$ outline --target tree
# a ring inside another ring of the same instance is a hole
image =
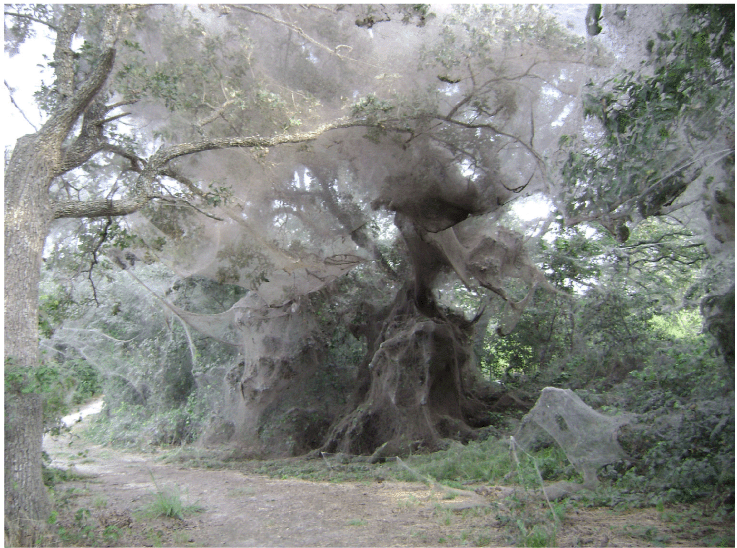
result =
[[[566,154],[562,162],[564,214],[568,225],[595,220],[607,229],[621,243],[627,242],[631,231],[645,218],[669,216],[700,235],[711,257],[708,277],[714,281],[705,293],[702,307],[707,328],[712,325],[727,364],[734,367],[734,344],[733,313],[729,305],[734,300],[734,285],[715,281],[734,278],[734,6],[690,6],[681,8],[642,46],[645,57],[635,68],[629,67],[604,82],[589,82],[583,101],[585,115],[599,124],[595,139],[567,136],[560,141]],[[614,17],[608,18],[612,33],[626,32],[632,16]]]
[[[54,220],[71,217],[111,217],[129,214],[141,209],[154,199],[171,199],[157,183],[161,177],[174,176],[170,163],[175,159],[202,151],[230,147],[268,147],[283,143],[308,141],[331,129],[356,124],[345,119],[317,126],[314,130],[298,134],[283,134],[269,138],[260,137],[207,139],[159,148],[145,160],[114,139],[116,133],[106,134],[106,130],[125,114],[112,114],[116,109],[134,102],[130,97],[114,102],[110,78],[113,72],[121,42],[142,9],[123,6],[88,7],[72,6],[41,7],[17,6],[6,11],[6,17],[17,22],[9,34],[15,45],[25,37],[29,21],[40,22],[56,33],[53,60],[55,79],[53,87],[44,90],[43,98],[48,117],[39,132],[19,138],[7,163],[5,177],[5,363],[25,372],[39,365],[38,336],[38,290],[43,244]],[[41,481],[41,403],[38,395],[21,390],[5,398],[5,485],[6,531],[11,531],[11,539],[27,543],[42,528],[49,511],[48,499]],[[63,188],[63,176],[89,163],[99,154],[110,155],[124,162],[119,180],[129,184],[123,197],[101,196],[80,191],[81,199],[52,197],[55,183]],[[74,50],[73,40],[81,34],[87,38],[79,52]],[[206,199],[207,193],[190,186],[188,191]],[[161,84],[155,73],[147,84],[154,86]]]
[[[262,450],[259,428],[271,408],[319,366],[326,350],[307,298],[363,264],[376,263],[392,289],[388,306],[363,303],[354,331],[365,338],[366,349],[351,410],[332,426],[325,449],[388,454],[415,445],[434,448],[446,437],[468,438],[484,420],[485,408],[474,392],[471,353],[474,322],[438,303],[438,288],[445,276],[456,276],[467,288],[501,298],[507,310],[501,332],[509,333],[539,287],[556,290],[527,256],[521,235],[496,224],[503,207],[517,196],[547,189],[552,177],[547,160],[562,135],[580,127],[581,120],[568,109],[586,75],[605,68],[611,58],[563,30],[546,10],[533,6],[463,6],[436,22],[425,6],[386,8],[367,6],[306,7],[62,6],[53,8],[7,7],[6,18],[19,26],[10,41],[25,37],[29,21],[40,21],[55,32],[54,85],[42,88],[38,96],[49,117],[37,133],[18,140],[6,172],[6,278],[19,283],[6,286],[6,357],[25,370],[38,365],[38,278],[43,243],[55,219],[82,217],[101,219],[100,243],[108,237],[113,217],[125,215],[138,241],[108,258],[133,276],[136,262],[163,261],[185,275],[199,274],[246,287],[250,292],[215,321],[165,303],[166,308],[203,332],[235,329],[243,355],[226,376],[236,443]],[[25,421],[29,436],[21,435],[18,407],[38,408],[36,396],[20,395],[6,403],[6,511],[11,525],[27,518],[42,520],[45,505],[39,473],[40,431],[36,421]],[[392,218],[409,260],[408,273],[398,269],[380,238]],[[513,292],[506,280],[518,280]],[[86,40],[75,49],[75,36]]]

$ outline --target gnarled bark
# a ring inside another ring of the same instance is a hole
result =
[[[440,272],[454,270],[468,287],[486,287],[504,298],[512,310],[510,324],[514,324],[544,277],[525,255],[520,240],[508,231],[496,230],[480,232],[467,224],[472,218],[492,211],[499,205],[498,196],[489,188],[477,188],[491,181],[472,183],[460,176],[453,161],[435,146],[420,142],[412,164],[399,176],[389,178],[383,197],[374,202],[396,212],[395,221],[406,244],[413,270],[413,280],[399,292],[377,338],[368,342],[370,354],[359,377],[360,403],[332,428],[323,449],[327,452],[342,452],[352,454],[374,454],[376,458],[402,454],[420,448],[431,450],[439,448],[443,439],[469,440],[474,436],[474,428],[488,425],[488,410],[485,404],[472,396],[468,382],[473,376],[472,352],[475,320],[469,321],[438,306],[433,291]],[[505,277],[523,278],[531,285],[528,294],[520,303],[512,302],[501,286]],[[408,185],[393,184],[401,180]]]

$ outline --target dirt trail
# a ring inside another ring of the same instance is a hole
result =
[[[193,469],[160,462],[161,455],[125,453],[86,442],[78,434],[88,421],[83,420],[72,428],[72,433],[55,438],[45,437],[44,448],[52,458],[52,467],[71,468],[85,477],[57,485],[57,501],[67,508],[65,516],[77,516],[76,528],[87,532],[88,539],[72,538],[74,544],[138,546],[438,546],[477,545],[507,546],[512,540],[508,530],[501,527],[496,517],[503,503],[503,492],[487,488],[484,498],[488,506],[459,511],[452,508],[479,501],[463,496],[449,497],[422,484],[383,481],[331,483],[291,479],[277,480],[236,470]],[[654,509],[630,514],[615,513],[603,510],[571,510],[556,538],[559,546],[646,546],[655,545],[626,533],[627,525],[666,527]],[[147,517],[140,512],[154,500],[157,490],[178,488],[184,502],[201,506],[202,511],[185,515],[185,519]],[[668,545],[693,546],[695,538],[671,539]],[[65,523],[67,531],[73,531],[75,524]]]
[[[421,546],[439,544],[451,539],[452,531],[444,518],[443,504],[459,503],[460,497],[443,501],[443,495],[421,484],[392,482],[352,483],[311,482],[293,479],[278,480],[231,470],[190,469],[154,462],[155,456],[123,453],[103,447],[84,444],[77,438],[68,446],[69,436],[64,436],[45,445],[55,467],[72,468],[86,479],[64,483],[61,488],[75,490],[74,507],[89,509],[92,517],[104,527],[115,525],[125,536],[126,544],[154,545],[233,546]],[[204,511],[187,515],[184,520],[143,518],[135,513],[154,500],[154,492],[169,488],[179,489],[184,503],[201,505]],[[475,534],[478,540],[490,539],[492,517],[479,510],[480,516],[454,516],[453,521],[469,522],[464,530],[466,537]],[[500,534],[495,544],[507,544]]]

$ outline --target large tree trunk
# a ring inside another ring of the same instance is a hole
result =
[[[52,28],[57,32],[54,55],[58,108],[36,134],[22,137],[16,143],[5,174],[5,334],[5,368],[13,365],[30,376],[40,362],[38,330],[38,299],[43,246],[53,218],[60,216],[54,209],[48,192],[54,178],[84,163],[102,148],[102,117],[107,111],[89,113],[99,115],[87,119],[75,139],[69,144],[68,138],[76,123],[85,113],[103,86],[112,68],[115,57],[115,41],[123,8],[115,6],[105,10],[102,25],[101,52],[93,68],[77,86],[72,43],[84,13],[79,6],[67,5]],[[5,534],[13,544],[40,543],[50,511],[50,500],[43,484],[41,471],[43,422],[41,397],[20,389],[15,395],[6,393],[5,422]]]
[[[435,450],[441,447],[443,438],[464,441],[474,438],[474,428],[489,425],[486,405],[473,396],[471,382],[475,379],[473,355],[474,322],[437,306],[432,288],[439,273],[451,266],[443,250],[424,229],[402,213],[397,213],[395,220],[407,246],[415,277],[398,294],[392,307],[384,319],[380,332],[374,340],[368,340],[369,356],[359,374],[358,393],[360,402],[350,413],[333,426],[323,447],[323,451],[356,454],[372,454],[377,458],[400,455],[419,449]],[[439,228],[452,225],[454,221],[447,219]]]
[[[287,302],[281,306],[269,306],[259,297],[257,292],[253,291],[233,306],[235,327],[240,333],[240,360],[224,376],[225,397],[216,419],[202,440],[203,444],[227,442],[234,446],[240,454],[251,456],[291,456],[304,453],[318,446],[330,421],[330,414],[323,401],[316,400],[318,373],[325,362],[326,346],[306,299]]]
[[[5,176],[5,322],[5,368],[17,368],[21,372],[29,372],[39,364],[38,329],[38,294],[43,246],[52,216],[48,193],[51,176],[50,162],[54,156],[42,154],[47,149],[43,139],[37,136],[25,136],[17,142]],[[35,541],[44,529],[50,510],[50,502],[42,481],[41,467],[42,457],[42,402],[38,394],[5,392],[5,522],[6,534],[13,543]]]
[[[37,394],[11,395],[6,392],[4,409],[5,417],[5,535],[12,545],[37,545],[45,533],[47,519],[50,512],[50,501],[42,481],[42,400]]]
[[[466,441],[474,436],[474,427],[483,426],[483,405],[471,395],[468,384],[472,364],[471,353],[473,325],[468,320],[439,310],[429,316],[426,296],[417,301],[415,285],[408,285],[399,292],[376,340],[370,346],[373,353],[363,372],[371,380],[363,386],[364,397],[354,410],[333,426],[323,447],[323,451],[353,454],[374,454],[377,458],[399,455],[418,450],[437,450],[445,438]]]

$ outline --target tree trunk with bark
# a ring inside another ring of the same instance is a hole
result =
[[[31,377],[40,363],[38,321],[38,298],[43,246],[52,221],[59,216],[48,193],[54,178],[82,164],[98,151],[103,143],[84,128],[89,125],[88,109],[103,86],[112,68],[115,56],[114,46],[121,12],[121,7],[113,6],[106,10],[101,51],[96,64],[86,79],[75,88],[75,74],[72,41],[82,20],[82,7],[66,5],[55,28],[57,36],[54,58],[59,105],[55,112],[36,134],[22,137],[16,143],[5,174],[5,317],[5,368],[14,367],[22,376]],[[13,393],[6,393],[5,419],[5,533],[12,544],[38,542],[45,531],[50,508],[50,502],[43,483],[41,469],[43,424],[41,396],[23,388]],[[76,123],[84,114],[86,123],[73,141],[67,141]]]
[[[5,366],[28,374],[39,365],[38,328],[38,295],[43,245],[52,217],[48,193],[53,171],[49,161],[53,159],[48,140],[40,136],[25,136],[17,143],[5,176],[5,309],[4,316]],[[5,512],[6,534],[13,543],[35,542],[43,530],[50,511],[50,502],[42,481],[41,466],[42,458],[42,400],[38,394],[20,392],[10,393],[6,390],[5,397]]]
[[[325,361],[326,345],[305,300],[290,301],[280,306],[266,306],[256,292],[252,292],[233,306],[235,327],[239,333],[240,359],[227,373],[224,380],[225,398],[217,418],[201,441],[205,444],[228,442],[241,454],[251,456],[291,456],[304,453],[315,447],[321,440],[314,430],[323,420],[319,402],[315,402],[311,394],[315,378]]]

